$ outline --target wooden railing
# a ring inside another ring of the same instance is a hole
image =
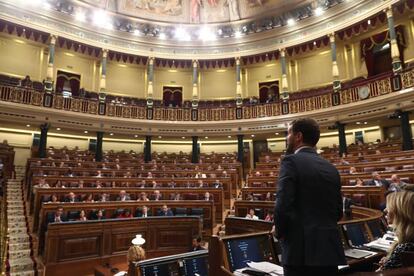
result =
[[[60,95],[53,95],[50,108],[82,113],[106,116],[136,119],[147,119],[147,108],[141,106],[117,104],[113,103],[100,103],[95,99],[66,98]],[[371,78],[353,85],[342,90],[339,94],[339,100],[338,104],[343,105],[361,101],[358,95],[358,91],[361,86],[369,86],[369,97],[372,98],[391,93],[403,89],[409,88],[414,86],[414,67],[397,75],[387,75]],[[327,89],[322,95],[311,95],[307,96],[304,91],[297,93],[304,93],[288,101],[288,113],[298,113],[324,109],[334,106],[333,99],[333,90]],[[37,106],[43,106],[45,101],[45,94],[32,89],[8,86],[0,86],[0,100],[2,101],[32,105]],[[274,102],[276,103],[243,106],[241,112],[242,119],[251,119],[277,116],[282,114],[281,102]],[[180,108],[154,107],[152,119],[156,120],[173,121],[189,121],[194,120],[191,108]],[[211,108],[198,108],[198,121],[211,121],[236,120],[236,107],[213,107]]]

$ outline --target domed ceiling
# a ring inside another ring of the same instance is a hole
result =
[[[117,0],[84,0],[85,3],[121,14],[147,20],[175,23],[181,23],[188,24],[193,23],[197,24],[214,23],[220,23],[264,16],[271,13],[281,13],[315,1],[309,0]]]

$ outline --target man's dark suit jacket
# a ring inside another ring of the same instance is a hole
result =
[[[313,148],[303,148],[298,153],[286,156],[281,163],[275,209],[275,223],[276,235],[280,242],[282,250],[282,264],[289,266],[334,266],[346,263],[343,247],[337,225],[337,221],[341,219],[343,213],[340,178],[338,171],[333,165],[318,155]]]
[[[49,213],[47,217],[47,224],[55,222],[55,213]],[[61,215],[61,222],[63,222],[67,221],[67,218],[63,215]]]
[[[161,216],[174,216],[173,212],[170,210],[166,211],[168,212],[161,211],[158,213],[160,217]]]
[[[388,189],[390,185],[391,184],[387,181],[388,180],[383,179],[379,180],[383,188],[384,186],[385,190],[389,190]],[[375,179],[370,179],[372,180],[368,180],[365,184],[367,186],[376,186],[376,184],[374,180]]]

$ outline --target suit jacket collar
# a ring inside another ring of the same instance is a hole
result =
[[[308,146],[304,146],[299,148],[295,151],[295,155],[296,154],[300,152],[315,153],[315,154],[317,153],[315,149],[312,147]]]

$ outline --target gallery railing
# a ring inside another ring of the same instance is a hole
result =
[[[384,75],[363,80],[353,84],[347,85],[339,92],[335,93],[332,89],[315,90],[308,92],[291,93],[291,99],[286,102],[278,102],[266,104],[244,105],[239,108],[234,106],[228,107],[222,107],[198,108],[195,114],[192,108],[181,108],[153,107],[149,113],[147,107],[112,103],[102,103],[97,100],[69,97],[53,94],[47,94],[27,88],[8,86],[0,86],[0,100],[3,101],[51,108],[68,111],[98,115],[142,120],[146,119],[172,121],[217,121],[243,119],[251,119],[276,116],[324,109],[339,105],[344,105],[387,94],[414,86],[414,67],[396,75]]]

